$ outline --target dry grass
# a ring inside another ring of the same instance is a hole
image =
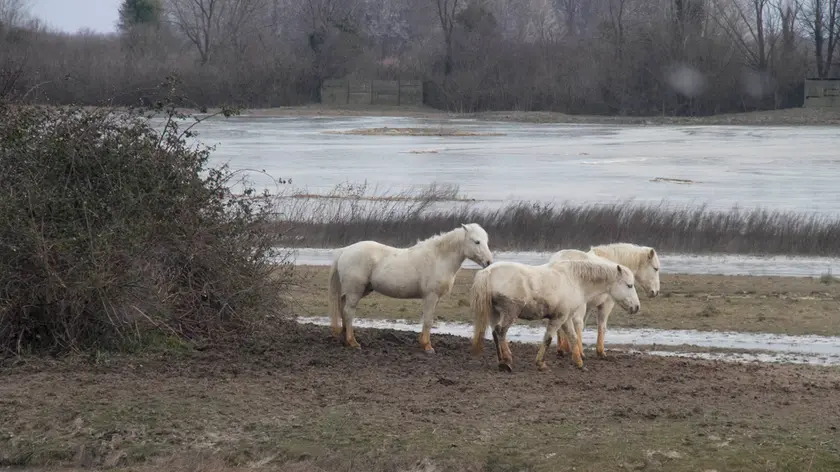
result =
[[[424,190],[379,194],[370,199],[362,185],[356,189],[338,188],[329,194],[283,202],[279,211],[283,217],[272,230],[280,234],[279,245],[301,247],[340,247],[360,240],[371,239],[395,246],[405,246],[442,231],[448,231],[465,222],[479,223],[489,232],[491,248],[495,250],[555,250],[572,247],[585,248],[595,244],[628,241],[649,245],[666,252],[812,255],[840,256],[840,220],[817,214],[812,215],[759,209],[749,210],[714,211],[701,207],[682,207],[626,203],[583,205],[562,205],[521,202],[510,203],[499,209],[483,209],[475,204],[441,205],[440,202],[466,200],[452,186],[443,192],[433,187]]]
[[[504,133],[477,132],[443,128],[426,128],[420,127],[398,128],[383,127],[381,128],[362,128],[343,131],[336,131],[332,130],[324,131],[322,133],[329,134],[360,135],[367,136],[426,136],[449,137],[488,136],[504,136]]]
[[[304,106],[248,109],[243,115],[258,117],[291,116],[380,116],[409,117],[426,119],[445,118],[477,119],[487,121],[537,123],[560,123],[665,126],[676,125],[684,126],[733,125],[797,126],[840,126],[840,112],[827,108],[795,108],[738,113],[729,113],[711,116],[609,116],[530,111],[493,111],[470,113],[459,113],[442,111],[428,107],[391,107],[373,106],[337,107],[318,104],[311,104]]]
[[[761,332],[795,335],[810,334],[840,336],[840,317],[836,316],[840,300],[840,284],[827,285],[819,279],[794,277],[687,275],[662,274],[662,294],[653,300],[641,295],[642,311],[637,315],[629,315],[619,308],[615,308],[609,322],[610,327],[713,330],[724,331]],[[303,282],[288,293],[294,312],[306,316],[327,316],[328,267],[296,266]],[[358,317],[378,319],[406,319],[419,322],[421,302],[417,300],[403,300],[390,298],[374,293],[363,299],[358,308]],[[474,274],[474,270],[461,270],[456,278],[452,293],[440,301],[436,311],[438,320],[472,323],[468,295]],[[588,329],[594,329],[594,320],[589,320]]]

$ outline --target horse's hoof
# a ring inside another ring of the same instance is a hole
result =
[[[602,351],[603,352],[598,352],[597,355],[598,358],[605,360],[609,358],[606,353]]]
[[[582,364],[577,366],[577,369],[583,372],[588,372],[588,368]]]
[[[427,346],[425,347],[424,348],[424,352],[427,354],[435,354],[435,350],[431,346]]]
[[[543,372],[545,372],[549,370],[547,365],[544,361],[543,363],[537,365],[537,367],[538,371]]]
[[[347,346],[352,349],[356,349],[360,350],[361,349],[361,345],[358,342],[354,341],[349,343],[348,342]]]
[[[504,372],[512,372],[512,367],[508,364],[503,363],[499,363],[498,366],[499,371]]]

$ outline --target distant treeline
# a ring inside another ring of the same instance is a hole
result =
[[[351,76],[382,79],[407,78],[425,80],[427,105],[458,111],[501,110],[547,110],[587,114],[692,115],[798,106],[802,103],[802,82],[805,75],[828,76],[838,48],[834,46],[840,22],[833,10],[816,8],[829,0],[790,2],[723,0],[556,0],[552,2],[509,2],[502,0],[236,0],[124,0],[117,34],[102,35],[85,32],[63,34],[47,30],[22,11],[0,13],[0,96],[28,102],[131,105],[140,102],[153,103],[162,92],[160,85],[170,76],[176,76],[186,104],[209,107],[227,105],[262,107],[298,105],[318,101],[320,86],[324,79]]]

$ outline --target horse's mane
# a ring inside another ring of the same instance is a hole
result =
[[[463,230],[464,229],[459,227],[448,231],[443,231],[437,234],[422,240],[418,239],[416,243],[408,249],[420,248],[426,246],[436,246],[441,249],[450,249],[456,247],[461,243],[456,236],[460,236]]]
[[[630,243],[613,243],[602,245],[593,246],[589,249],[599,256],[616,261],[635,272],[639,271],[648,264],[651,247],[637,245]]]
[[[581,280],[597,282],[603,281],[609,283],[615,282],[618,278],[618,272],[616,268],[616,264],[589,260],[561,260],[552,264],[554,268],[558,268],[564,271],[571,276]]]

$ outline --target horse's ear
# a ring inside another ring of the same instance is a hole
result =
[[[656,256],[655,251],[652,247],[649,253],[649,259],[651,259],[651,260]]]
[[[462,223],[461,226],[465,231],[468,231],[468,229],[466,225]]]
[[[617,267],[618,274],[621,275],[622,273],[622,269],[620,265],[615,266]]]

